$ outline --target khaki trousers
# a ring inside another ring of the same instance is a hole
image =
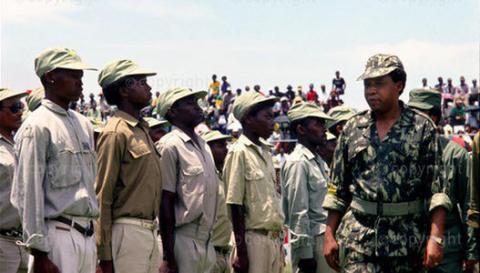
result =
[[[0,236],[0,271],[3,273],[21,273],[27,272],[28,266],[28,254],[25,250],[25,248],[16,244],[16,240],[22,240],[20,239]]]
[[[316,272],[317,273],[335,273],[336,271],[329,267],[323,255],[324,235],[322,234],[323,235],[318,235],[314,237],[315,242],[314,251],[314,257],[317,263]],[[301,273],[301,272],[297,265],[298,265],[298,258],[293,258],[294,257],[296,257],[295,252],[292,248],[292,262],[293,272],[297,273]]]
[[[87,237],[80,233],[69,225],[52,220],[47,220],[48,232],[48,238],[51,245],[51,250],[48,255],[49,259],[56,265],[61,273],[90,273],[95,272],[97,261],[95,235]],[[91,220],[83,217],[70,217],[75,222],[84,227],[88,226]],[[33,256],[30,256],[28,272],[33,272]]]
[[[159,251],[157,239],[157,229],[152,220],[151,222],[154,228],[141,227],[140,224],[146,220],[127,218],[132,223],[121,223],[120,220],[126,218],[118,218],[114,223],[112,227],[112,254],[115,273],[157,273],[159,269],[160,261]]]
[[[283,273],[284,257],[281,238],[272,238],[268,235],[264,235],[251,231],[245,231],[245,239],[247,248],[249,263],[249,273]],[[236,257],[236,247],[234,247],[231,258],[233,263],[233,258]]]
[[[207,227],[203,227],[195,224],[188,224],[183,226],[182,226],[175,229],[175,240],[174,251],[179,273],[211,273],[214,267],[216,260],[216,254],[211,241],[211,231]]]

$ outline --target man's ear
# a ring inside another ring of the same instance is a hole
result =
[[[118,93],[119,91],[119,96],[123,99],[127,100],[129,96],[129,91],[127,87],[123,86],[119,88]]]
[[[302,136],[306,134],[306,131],[304,126],[300,123],[299,122],[296,126],[295,130],[296,130],[297,135],[302,135]]]
[[[394,83],[396,91],[397,91],[399,97],[402,94],[403,90],[405,87],[404,83],[401,81],[397,81],[399,82]]]

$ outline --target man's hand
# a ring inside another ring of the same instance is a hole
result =
[[[463,263],[464,272],[467,273],[473,273],[475,266],[479,261],[477,260],[464,260]]]
[[[233,261],[232,266],[235,272],[238,273],[248,273],[249,268],[249,264],[248,255],[246,254],[241,255],[237,254]]]
[[[432,239],[430,238],[427,243],[426,251],[425,254],[423,264],[426,269],[431,269],[439,265],[443,258],[443,248],[436,242]]]
[[[99,268],[101,269],[101,273],[114,273],[113,261],[109,260],[101,260],[99,264]]]
[[[36,273],[61,273],[57,266],[49,259],[47,255],[35,255],[34,257],[33,268],[33,272]]]
[[[178,269],[177,265],[175,261],[168,261],[164,260],[161,265],[159,269],[159,273],[178,273]]]
[[[340,271],[339,258],[339,247],[337,242],[333,235],[329,235],[325,234],[324,241],[324,249],[323,247],[324,256],[329,266],[333,269],[338,272]]]
[[[314,273],[316,272],[317,264],[315,259],[313,258],[309,258],[307,259],[300,259],[298,263],[298,266],[301,272],[304,273]]]

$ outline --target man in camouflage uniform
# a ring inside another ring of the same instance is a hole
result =
[[[480,170],[480,132],[475,135],[472,145],[472,163],[470,173],[470,195],[468,215],[468,225],[477,229],[477,233],[480,226],[480,178],[479,174]]]
[[[339,139],[333,163],[331,180],[323,206],[328,212],[324,246],[324,254],[330,266],[342,272],[422,272],[422,255],[424,267],[431,268],[439,264],[442,258],[443,232],[446,213],[452,206],[444,189],[435,124],[426,116],[414,111],[398,99],[405,87],[406,77],[403,65],[397,56],[378,54],[369,58],[365,71],[358,79],[364,81],[366,99],[371,109],[359,113],[347,122]],[[427,234],[429,234],[424,256],[422,252]],[[426,214],[429,213],[432,223],[429,229]]]
[[[446,183],[448,183],[449,195],[452,202],[453,208],[447,216],[445,228],[445,237],[444,258],[440,265],[431,270],[432,273],[459,273],[463,272],[463,263],[466,267],[466,272],[471,272],[478,258],[476,239],[473,228],[468,228],[465,222],[468,205],[468,194],[467,190],[468,182],[468,151],[456,143],[444,137],[439,138],[442,154],[442,160],[446,175]],[[415,89],[410,92],[409,106],[425,113],[438,125],[441,118],[441,93],[435,90],[421,89]]]

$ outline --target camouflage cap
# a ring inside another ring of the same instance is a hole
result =
[[[322,120],[328,121],[333,119],[328,115],[323,112],[320,107],[312,103],[298,103],[293,106],[290,109],[287,114],[288,117],[291,123],[292,122],[297,121],[306,118],[310,117],[324,119]]]
[[[212,131],[205,132],[200,135],[207,143],[212,141],[223,140],[228,140],[232,138],[231,136],[223,134],[219,131],[215,130],[210,130]]]
[[[366,79],[380,77],[388,74],[396,69],[404,70],[403,64],[398,57],[394,55],[382,54],[376,54],[368,59],[365,69],[364,73],[359,76],[357,80],[364,80]]]
[[[410,91],[409,95],[409,99],[408,106],[416,108],[423,110],[429,110],[435,108],[441,109],[441,93],[435,90],[429,89],[424,89],[418,88],[420,89],[414,89]]]
[[[203,90],[199,91],[192,91],[188,88],[182,87],[177,87],[164,92],[158,97],[157,112],[161,117],[165,117],[168,111],[176,101],[190,96],[195,96],[196,100],[204,97],[209,93]]]
[[[167,120],[161,119],[160,120],[155,118],[149,117],[145,117],[143,118],[148,124],[149,128],[152,128],[158,126],[170,126],[170,124]]]
[[[23,91],[14,91],[10,89],[6,88],[0,88],[0,102],[9,98],[15,97],[20,96],[18,97],[23,97],[28,95],[28,93]]]
[[[75,70],[98,70],[82,62],[81,58],[77,54],[74,50],[65,48],[52,48],[44,51],[36,58],[34,62],[35,66],[35,70],[38,77],[42,77],[46,73],[58,68],[68,69]]]
[[[25,99],[29,111],[33,111],[38,108],[41,104],[42,99],[45,97],[45,92],[43,87],[40,87],[33,90],[28,95]]]
[[[275,97],[267,97],[257,92],[245,92],[238,97],[235,101],[233,107],[233,114],[236,119],[240,121],[244,118],[253,107],[261,103],[267,102],[271,102],[273,105],[278,99]]]
[[[101,71],[98,76],[98,82],[100,86],[104,89],[113,83],[125,77],[138,75],[153,76],[158,73],[139,67],[138,64],[131,60],[123,59],[125,60],[120,60],[114,61],[106,65]]]
[[[356,111],[352,108],[347,106],[341,105],[342,106],[337,106],[329,110],[328,115],[334,120],[327,122],[327,128],[330,128],[343,121],[346,121],[352,117],[356,114]]]

